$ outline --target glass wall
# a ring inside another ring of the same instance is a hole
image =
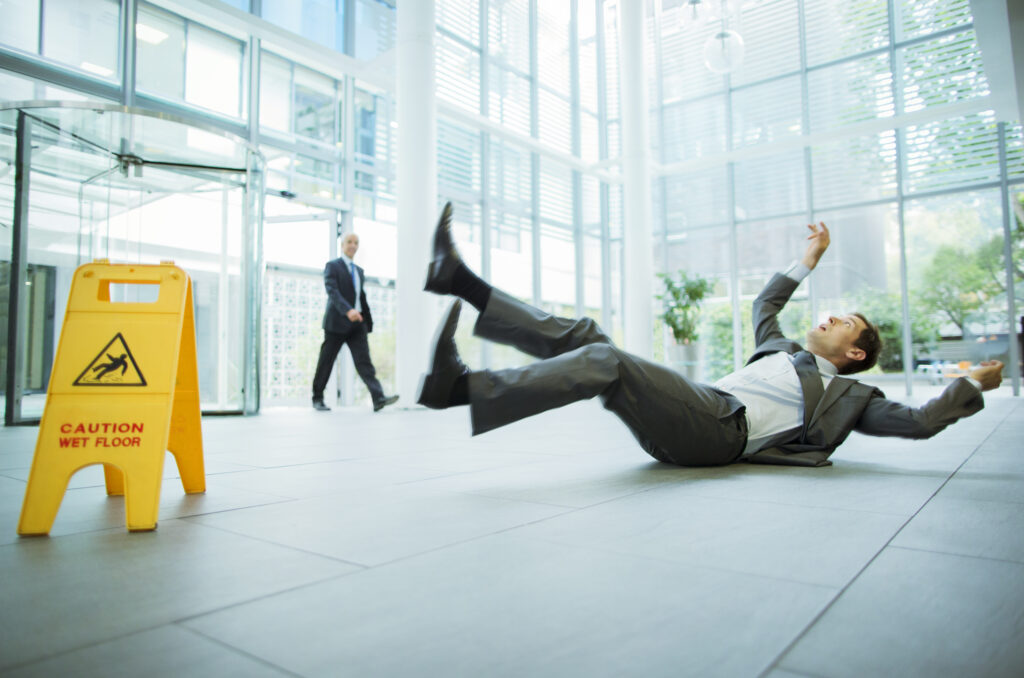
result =
[[[620,319],[611,301],[619,299],[612,273],[618,261],[613,255],[607,227],[618,205],[609,199],[611,185],[618,182],[595,169],[603,160],[614,159],[618,97],[618,86],[606,86],[616,62],[617,4],[592,0],[540,4],[526,0],[481,1],[439,0],[437,43],[438,94],[440,101],[438,176],[442,200],[453,200],[457,237],[486,278],[516,296],[562,315],[592,314],[613,334]],[[480,348],[470,339],[466,350],[493,364],[523,359],[496,347]],[[494,125],[477,130],[461,113],[484,117]]]
[[[697,360],[699,375],[710,379],[742,363],[750,344],[749,303],[767,278],[799,254],[803,224],[824,219],[833,229],[835,248],[799,291],[786,325],[793,332],[825,313],[859,307],[882,325],[888,348],[872,380],[930,386],[950,365],[1004,352],[1019,321],[1024,140],[1018,121],[1000,121],[991,110],[968,0],[742,0],[730,22],[746,39],[746,61],[730,75],[717,75],[704,66],[704,43],[718,25],[681,22],[682,0],[645,2],[652,155],[656,272],[687,270],[713,282],[700,330],[708,342]],[[393,0],[271,0],[197,4],[153,0],[22,0],[5,7],[0,29],[0,100],[92,100],[139,106],[201,128],[228,132],[257,146],[266,161],[264,182],[278,218],[296,214],[331,215],[311,226],[358,231],[376,308],[393,308],[396,241],[394,79],[396,4]],[[622,338],[622,206],[618,39],[620,0],[437,0],[438,199],[456,204],[455,234],[472,266],[513,295],[558,312],[595,316],[613,337]],[[156,253],[138,245],[148,224],[172,230],[164,214],[258,212],[241,186],[210,179],[190,202],[127,188],[104,197],[91,183],[70,203],[56,191],[33,219],[48,219],[77,253],[79,231],[96,234],[85,246],[131,259]],[[320,292],[312,281],[334,250],[327,235],[301,264],[287,259],[277,245],[264,249],[223,237],[224,217],[194,218],[216,245],[191,257],[212,332],[225,328],[221,308],[246,292],[230,281],[265,250],[270,260],[262,293],[284,307],[298,304],[279,285],[311,300]],[[264,376],[292,360],[284,347],[319,343],[310,311],[292,328],[296,341],[271,342],[283,324],[244,329]],[[62,267],[42,259],[33,262],[31,304],[59,316]],[[969,272],[942,300],[930,276],[955,255]],[[467,360],[498,366],[523,360],[520,356],[466,339]],[[394,359],[393,339],[378,319],[373,355],[383,374]],[[218,368],[201,378],[213,402],[236,377]],[[268,225],[268,238],[303,239],[301,226],[278,220]],[[655,339],[659,359],[680,362],[663,327]],[[344,398],[358,401],[362,388],[349,389],[342,374]],[[218,142],[199,137],[181,140],[182,148]],[[134,34],[124,35],[123,16],[136,16]],[[159,246],[178,251],[184,244],[168,240]],[[0,289],[10,276],[0,262]],[[219,353],[218,367],[236,359]],[[223,255],[238,265],[211,263]]]

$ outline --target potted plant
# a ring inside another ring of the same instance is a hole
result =
[[[690,276],[683,270],[679,270],[677,276],[665,273],[657,274],[664,284],[664,293],[657,296],[663,305],[663,311],[659,317],[672,332],[675,343],[680,349],[684,371],[688,377],[695,378],[698,364],[697,347],[698,331],[697,327],[700,305],[705,297],[711,289],[711,281],[698,275]]]

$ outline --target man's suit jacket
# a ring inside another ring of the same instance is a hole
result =
[[[322,326],[325,331],[341,334],[349,334],[356,323],[349,320],[346,313],[355,307],[355,289],[345,258],[338,258],[327,263],[324,272],[324,283],[328,298]],[[361,291],[360,296],[361,312],[367,332],[372,332],[373,322],[365,292],[365,277],[363,269],[357,265],[353,265],[359,278]]]
[[[928,439],[961,418],[972,415],[984,407],[983,397],[976,387],[963,378],[956,379],[936,398],[917,409],[886,399],[880,389],[837,375],[831,381],[812,415],[804,442],[798,441],[759,451],[747,458],[750,462],[807,466],[823,466],[831,464],[828,458],[853,430],[870,435]],[[786,338],[780,330],[777,315],[800,283],[777,273],[756,299],[753,306],[753,320],[757,347],[748,364],[772,353],[783,351],[791,354],[804,349],[799,344]]]

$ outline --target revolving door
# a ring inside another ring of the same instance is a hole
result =
[[[72,274],[79,265],[101,257],[113,263],[156,264],[170,259],[192,276],[197,339],[201,404],[205,413],[255,413],[259,407],[259,298],[261,267],[261,232],[264,160],[260,153],[245,140],[216,130],[204,129],[166,115],[114,105],[72,102],[33,102],[0,109],[0,264],[0,377],[6,425],[35,423],[41,417],[54,353],[64,316]],[[126,286],[120,301],[150,301],[130,297],[137,292]]]

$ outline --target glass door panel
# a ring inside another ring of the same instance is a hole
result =
[[[266,406],[308,405],[311,397],[311,387],[323,336],[321,324],[326,300],[323,279],[324,264],[333,257],[332,242],[335,238],[337,218],[335,210],[319,210],[297,202],[268,196],[263,238],[265,267],[263,295],[263,354],[261,364],[261,402]],[[337,364],[348,366],[351,360],[340,359]],[[327,393],[337,389],[328,383]]]
[[[156,264],[170,259],[193,278],[201,406],[205,412],[254,412],[258,407],[256,383],[255,359],[258,349],[245,330],[258,315],[257,292],[260,260],[250,261],[260,236],[261,203],[250,195],[262,196],[263,158],[244,142],[163,117],[113,106],[65,103],[59,106],[25,106],[16,112],[29,122],[31,149],[27,162],[27,219],[11,219],[11,237],[0,237],[0,285],[19,298],[17,342],[2,336],[4,355],[19,357],[0,365],[4,375],[15,369],[15,388],[6,399],[6,423],[33,423],[42,413],[54,350],[59,338],[73,274],[78,265],[102,258],[114,263]],[[15,171],[0,176],[0,215],[14,215]],[[2,152],[14,158],[9,139],[14,137],[11,111],[0,111],[0,123],[8,132]],[[12,289],[15,259],[25,268],[23,289]],[[23,234],[24,246],[15,253],[13,231]],[[1,313],[6,322],[7,304]]]

